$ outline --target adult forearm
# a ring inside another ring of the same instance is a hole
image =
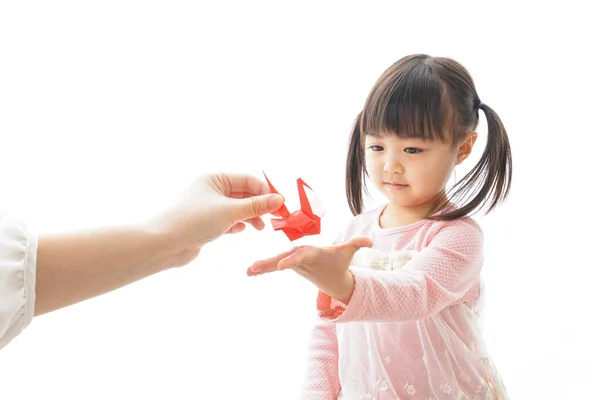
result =
[[[154,216],[141,226],[114,228],[60,235],[42,236],[38,238],[35,315],[46,313],[114,290],[168,268],[186,265],[197,257],[201,247],[227,233],[242,232],[246,222],[261,230],[265,226],[260,216],[277,210],[283,205],[283,197],[271,194],[267,184],[253,177],[243,174],[212,174],[199,177],[184,193],[178,202]]]
[[[167,260],[170,255],[166,240],[160,233],[141,227],[121,227],[67,234],[40,237],[38,246],[35,315],[46,313],[116,289],[160,271],[168,267]]]

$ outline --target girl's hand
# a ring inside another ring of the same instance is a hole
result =
[[[255,276],[279,270],[292,269],[300,275],[314,284],[319,290],[340,301],[347,304],[351,298],[354,286],[354,279],[349,270],[350,263],[356,251],[363,247],[372,247],[372,240],[366,237],[356,237],[342,244],[328,247],[303,246],[297,247],[273,257],[255,262],[247,271],[249,276]]]

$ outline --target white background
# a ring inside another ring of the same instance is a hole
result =
[[[509,131],[514,157],[514,182],[510,200],[494,214],[478,218],[486,233],[485,278],[488,289],[484,336],[513,399],[599,398],[598,289],[597,198],[593,195],[598,177],[598,30],[592,9],[575,1],[513,6],[475,2],[440,3],[365,1],[250,2],[118,1],[54,1],[2,2],[0,6],[0,204],[4,211],[24,218],[41,233],[137,222],[149,216],[179,195],[197,174],[221,170],[260,173],[264,169],[293,209],[297,206],[295,179],[300,176],[317,191],[326,208],[322,234],[295,243],[327,244],[350,217],[344,194],[345,151],[351,124],[373,83],[388,66],[406,54],[420,52],[456,58],[471,71],[482,99],[499,113]],[[315,290],[292,272],[247,279],[245,269],[254,261],[291,247],[284,234],[267,229],[225,238],[205,247],[199,258],[187,267],[151,277],[120,290],[41,317],[0,353],[0,399],[296,399],[304,371],[308,333],[314,317]]]

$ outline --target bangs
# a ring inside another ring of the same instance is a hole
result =
[[[378,137],[391,134],[401,138],[417,138],[429,141],[438,140],[446,143],[450,140],[452,131],[451,104],[446,88],[432,66],[422,62],[416,63],[408,62],[391,67],[376,84],[365,104],[361,124],[361,136],[372,135]]]

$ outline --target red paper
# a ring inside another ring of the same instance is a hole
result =
[[[282,230],[291,242],[305,236],[319,234],[321,227],[321,217],[313,212],[304,187],[305,186],[311,190],[313,189],[300,178],[297,181],[299,197],[300,199],[301,209],[290,213],[284,203],[278,211],[282,218],[276,219],[271,219],[274,230]],[[280,194],[273,186],[265,174],[265,177],[272,193]]]

